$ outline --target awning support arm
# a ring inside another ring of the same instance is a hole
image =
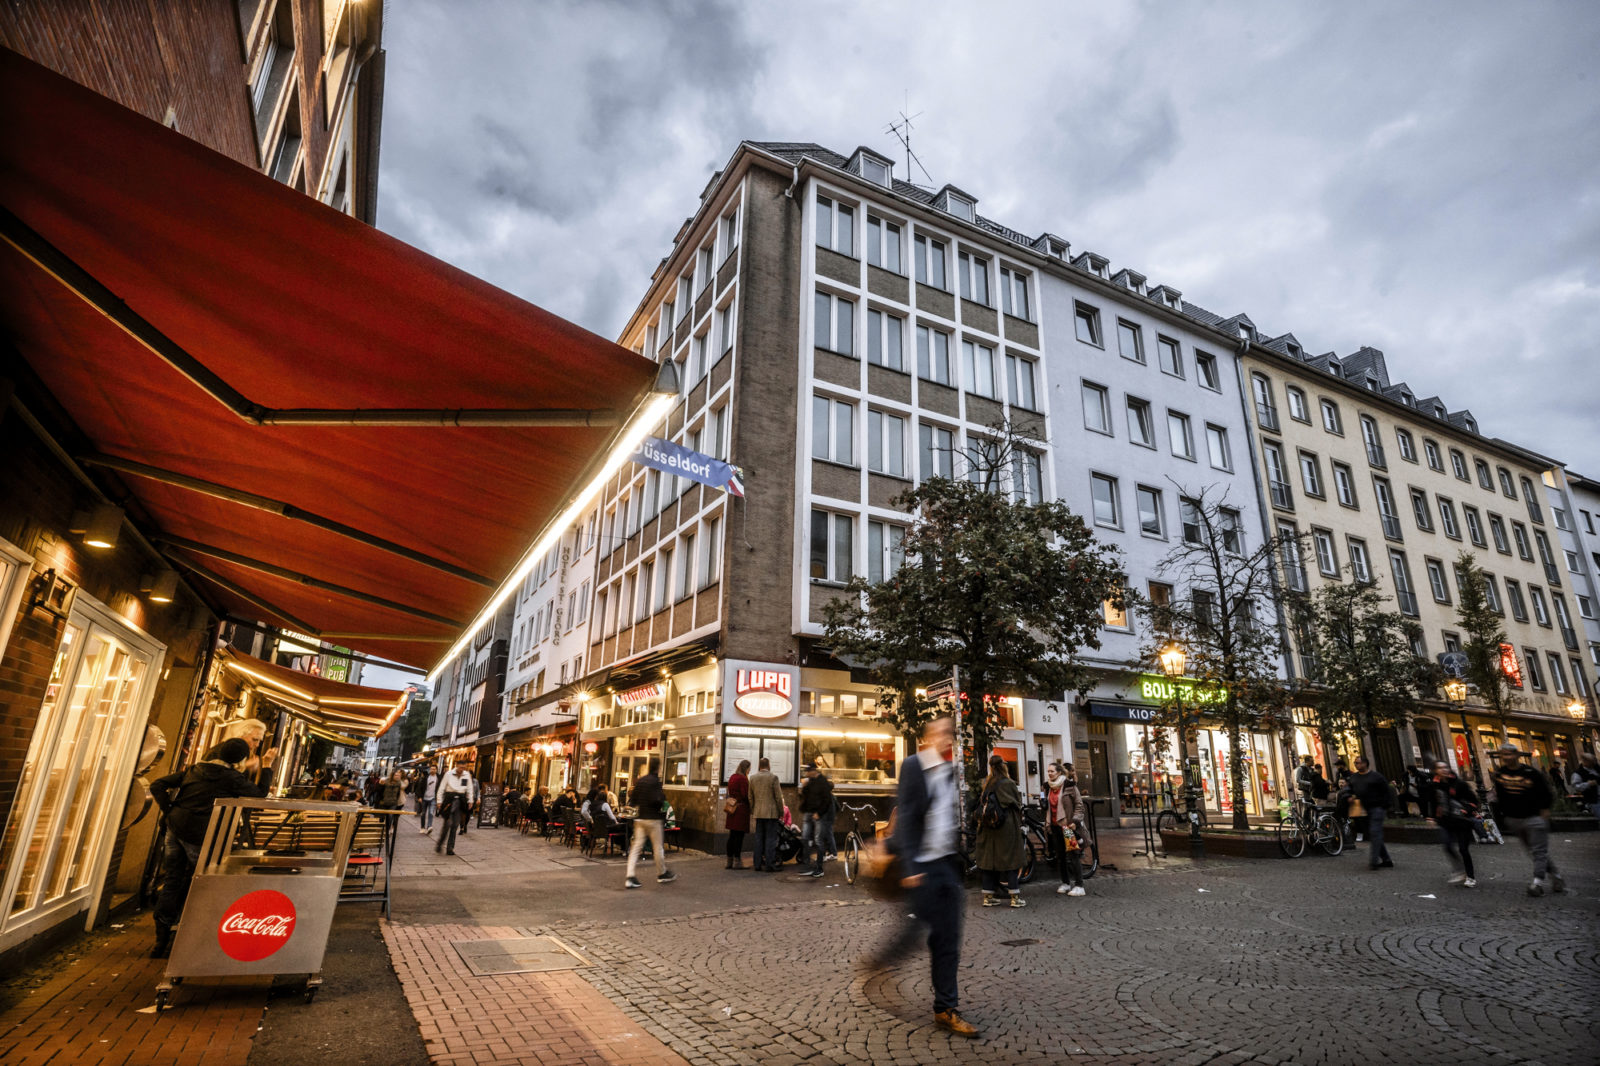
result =
[[[186,558],[165,555],[169,560],[277,618],[281,619],[298,631],[310,636],[320,637],[319,631],[313,626],[242,586],[200,564]]]
[[[496,584],[493,580],[463,568],[356,528],[316,514],[279,500],[135,461],[102,454],[79,456],[78,462],[142,477],[271,513],[325,530],[489,588]]]
[[[621,424],[621,411],[611,409],[275,409],[249,399],[138,313],[98,280],[6,208],[0,206],[0,237],[213,399],[251,425],[464,427],[609,427]]]
[[[162,533],[155,538],[157,542],[171,547],[188,550],[301,584],[379,606],[384,608],[458,629],[463,628],[462,622],[355,589],[333,583],[228,550],[173,535]],[[310,635],[320,635],[309,630]]]

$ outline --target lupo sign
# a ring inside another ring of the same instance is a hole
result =
[[[798,684],[798,671],[792,667],[766,663],[731,661],[726,663],[727,671],[724,676],[724,691],[737,719],[774,724],[788,724],[797,721],[796,703]]]

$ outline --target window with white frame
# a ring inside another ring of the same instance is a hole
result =
[[[903,543],[906,530],[902,526],[876,520],[868,522],[867,569],[867,581],[876,584],[882,582],[897,572],[904,560]]]
[[[1347,464],[1335,461],[1331,464],[1338,501],[1341,505],[1352,508],[1358,507],[1352,468]]]
[[[1185,377],[1185,369],[1182,358],[1181,345],[1177,340],[1157,334],[1158,360],[1160,368],[1165,373],[1181,378]]]
[[[1447,604],[1451,603],[1451,597],[1443,563],[1439,560],[1430,558],[1424,561],[1432,593],[1436,602]]]
[[[842,583],[849,581],[852,572],[854,518],[850,516],[814,508],[811,513],[810,558],[810,576],[814,580]]]
[[[812,407],[812,457],[846,465],[854,465],[853,437],[855,408],[853,404],[821,395],[814,395]]]
[[[735,304],[731,302],[716,312],[716,325],[717,351],[719,355],[730,350],[734,343]]]
[[[1293,522],[1281,520],[1276,524],[1282,554],[1284,575],[1288,588],[1295,592],[1306,592],[1310,588],[1301,549],[1298,529]]]
[[[944,241],[918,234],[914,239],[914,251],[917,282],[945,291],[949,291],[947,276],[947,246]]]
[[[1410,617],[1419,617],[1419,610],[1409,571],[1409,566],[1404,552],[1391,548],[1390,553],[1391,568],[1400,612]]]
[[[1197,503],[1191,499],[1184,497],[1179,497],[1181,537],[1186,543],[1195,544],[1203,544],[1202,518]]]
[[[653,589],[654,561],[648,561],[641,564],[639,571],[637,591],[638,597],[636,618],[642,620],[648,618],[651,613]]]
[[[1529,585],[1529,596],[1533,609],[1534,619],[1540,625],[1547,628],[1551,626],[1550,615],[1546,598],[1543,589],[1538,586]]]
[[[868,464],[871,471],[899,477],[906,477],[904,436],[906,423],[904,417],[873,409],[868,410]]]
[[[1196,351],[1195,360],[1200,383],[1203,387],[1215,391],[1221,391],[1221,383],[1220,372],[1216,357],[1210,353]]]
[[[1497,469],[1497,474],[1502,494],[1508,498],[1517,499],[1512,473],[1506,468],[1500,465]]]
[[[853,301],[819,290],[815,293],[814,310],[815,343],[819,347],[849,356],[854,356],[853,338],[855,305]]]
[[[1238,510],[1230,508],[1219,508],[1218,517],[1223,547],[1226,552],[1235,555],[1243,554],[1244,537],[1241,514]]]
[[[722,217],[720,221],[719,243],[722,250],[722,259],[726,260],[737,250],[739,235],[738,209],[736,205],[730,212]]]
[[[854,258],[854,209],[851,205],[840,203],[828,197],[819,195],[816,202],[816,221],[815,232],[817,245]]]
[[[1401,458],[1415,464],[1418,460],[1413,435],[1406,429],[1397,427],[1395,432]]]
[[[965,388],[974,394],[991,399],[997,398],[995,376],[995,366],[994,351],[992,347],[964,339],[961,345]]]
[[[1353,577],[1359,582],[1372,582],[1372,570],[1366,542],[1362,538],[1347,537],[1347,550]]]
[[[696,258],[696,290],[702,292],[709,290],[713,287],[715,274],[714,244],[707,244],[700,249]]]
[[[1337,435],[1343,436],[1342,422],[1338,405],[1334,402],[1325,398],[1320,400],[1320,409],[1324,431]]]
[[[951,429],[923,422],[919,428],[921,455],[920,473],[923,479],[934,477],[953,478],[953,458],[955,447],[955,435]]]
[[[1310,418],[1306,395],[1301,388],[1291,385],[1286,385],[1285,390],[1289,414],[1293,420],[1309,424]]]
[[[1494,490],[1493,479],[1489,465],[1483,459],[1474,459],[1474,467],[1480,487],[1490,491]]]
[[[1581,562],[1579,555],[1571,551],[1564,551],[1568,571],[1577,575],[1582,573]],[[1526,535],[1520,524],[1514,524],[1518,542],[1519,552],[1526,543]],[[1531,554],[1524,557],[1531,559]]]
[[[900,225],[869,213],[867,235],[867,260],[869,264],[897,273],[902,273],[901,246],[902,231]]]
[[[1549,673],[1554,690],[1559,694],[1568,694],[1568,688],[1564,665],[1561,656],[1553,652],[1547,652],[1546,657],[1549,668]]]
[[[1034,360],[1008,352],[1005,359],[1009,389],[1009,401],[1011,405],[1030,411],[1039,411],[1037,399],[1036,364]]]
[[[687,362],[687,371],[686,378],[690,387],[702,381],[708,369],[707,351],[709,335],[706,331],[694,336],[691,341],[690,352]]]
[[[1091,475],[1091,494],[1093,509],[1093,518],[1096,525],[1120,529],[1121,523],[1118,487],[1116,478],[1097,473]]]
[[[673,563],[675,553],[673,548],[667,547],[660,552],[657,562],[657,570],[656,593],[654,611],[660,611],[668,607],[672,602],[673,580],[674,576]]]
[[[729,407],[725,404],[712,412],[709,419],[709,435],[705,445],[714,457],[725,460],[729,458]]]
[[[1434,527],[1427,493],[1420,489],[1410,489],[1410,497],[1416,523],[1419,530],[1432,532]]]
[[[1010,267],[1002,267],[1000,273],[1002,308],[1005,314],[1025,320],[1031,320],[1028,290],[1028,274]]]
[[[1437,442],[1429,438],[1423,438],[1424,455],[1428,466],[1437,472],[1443,472],[1444,468],[1441,453]]]
[[[1520,583],[1508,576],[1505,580],[1507,596],[1513,618],[1518,621],[1525,623],[1528,619],[1527,608],[1522,595]]]
[[[1119,353],[1123,358],[1143,364],[1146,360],[1142,343],[1142,330],[1138,325],[1119,319],[1117,324]]]
[[[989,260],[964,250],[958,256],[960,287],[960,295],[965,299],[988,306],[990,302],[989,287]]]
[[[1043,498],[1042,462],[1039,454],[1031,450],[1018,448],[1012,456],[1013,490],[1013,498],[1015,502],[1030,504],[1039,504]]]
[[[1443,497],[1437,498],[1440,515],[1440,521],[1442,530],[1447,537],[1456,540],[1460,540],[1461,536],[1453,501]]]
[[[1097,432],[1111,435],[1112,431],[1108,391],[1102,386],[1084,380],[1081,387],[1081,397],[1085,428]]]
[[[1523,651],[1525,666],[1525,677],[1532,690],[1544,691],[1546,687],[1543,680],[1538,652],[1534,649],[1525,647]]]
[[[1395,540],[1403,539],[1396,503],[1389,483],[1385,478],[1374,477],[1373,481],[1377,508],[1385,537]]]
[[[1078,301],[1075,305],[1075,328],[1077,340],[1099,347],[1103,347],[1100,319],[1098,309]]]
[[[1315,454],[1303,451],[1299,451],[1298,456],[1304,491],[1309,497],[1324,498],[1324,492],[1320,472],[1320,460]]]
[[[1332,533],[1326,529],[1312,528],[1312,536],[1319,572],[1325,576],[1335,578],[1341,576]]]
[[[1488,517],[1491,532],[1496,550],[1504,554],[1511,554],[1511,550],[1504,520],[1501,516],[1491,513]]]
[[[1499,614],[1505,613],[1500,596],[1498,586],[1493,575],[1485,573],[1483,576],[1486,602],[1490,609]]]
[[[920,378],[948,386],[952,384],[950,358],[950,334],[924,326],[917,326],[918,370]]]
[[[1162,513],[1162,495],[1160,490],[1139,484],[1136,488],[1136,498],[1141,534],[1154,537],[1164,537],[1164,529]]]
[[[1149,448],[1155,447],[1151,405],[1145,400],[1129,396],[1126,400],[1128,433],[1130,442]]]
[[[1513,537],[1518,556],[1526,561],[1533,561],[1533,555],[1526,528],[1521,522],[1513,521],[1511,524]],[[1574,553],[1568,552],[1569,568],[1574,573],[1580,572],[1577,566],[1577,557]]]
[[[868,362],[897,371],[904,371],[903,344],[904,320],[897,316],[876,310],[869,310],[867,317],[868,347]]]
[[[1231,471],[1231,453],[1226,428],[1207,423],[1206,432],[1209,462],[1213,468],[1225,471]]]
[[[1168,416],[1169,441],[1173,455],[1191,460],[1195,458],[1193,435],[1189,417],[1185,414],[1168,409]]]

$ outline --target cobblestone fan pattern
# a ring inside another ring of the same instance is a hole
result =
[[[1404,848],[1399,869],[1367,872],[1364,856],[1230,865],[1159,876],[1101,876],[1084,899],[1056,896],[1053,884],[1032,888],[1028,909],[969,909],[961,981],[963,1013],[984,1031],[977,1046],[934,1028],[926,953],[920,950],[891,972],[858,976],[852,964],[899,920],[892,908],[857,897],[811,904],[740,908],[683,918],[562,927],[562,934],[601,966],[580,972],[626,1012],[694,1064],[872,1063],[876,1066],[931,1062],[1255,1064],[1593,1064],[1600,1041],[1600,896],[1595,887],[1597,840],[1563,852],[1574,891],[1533,900],[1524,895],[1526,860],[1520,848],[1481,849],[1478,890],[1447,886],[1434,848]]]
[[[8,1066],[134,1066],[145,1064],[173,1066],[236,1066],[245,1062],[268,1001],[269,978],[187,981],[173,992],[172,1006],[160,1016],[138,1011],[151,1006],[166,963],[146,958],[151,946],[148,923],[141,923],[142,936],[129,931],[102,941],[0,1015],[0,1062]]]
[[[512,929],[458,925],[409,925],[385,920],[382,930],[394,965],[432,1061],[439,1066],[476,1066],[484,1063],[601,1066],[683,1066],[685,1061],[572,971],[475,977],[451,945],[456,941],[504,938],[519,935]]]

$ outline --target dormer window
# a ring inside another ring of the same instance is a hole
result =
[[[1287,353],[1292,357],[1299,359],[1302,355],[1302,350],[1299,345],[1290,342],[1286,344]]]
[[[1440,419],[1445,419],[1446,415],[1446,408],[1442,405],[1434,405],[1434,416]]]
[[[952,194],[947,197],[947,208],[949,213],[956,217],[969,222],[974,221],[974,202]]]
[[[891,175],[891,167],[877,160],[864,156],[862,160],[862,176],[867,180],[880,186],[889,187]]]
[[[1372,377],[1368,377],[1366,380],[1366,387],[1371,391],[1377,391],[1378,387],[1378,382],[1376,378]]]
[[[1339,363],[1333,360],[1330,360],[1328,366],[1328,370],[1331,374],[1340,375],[1341,371]]]
[[[1401,393],[1401,401],[1408,406],[1414,406],[1414,399],[1412,395],[1408,393]]]
[[[1070,246],[1067,242],[1051,239],[1048,243],[1049,254],[1059,259],[1066,259],[1070,253]]]

